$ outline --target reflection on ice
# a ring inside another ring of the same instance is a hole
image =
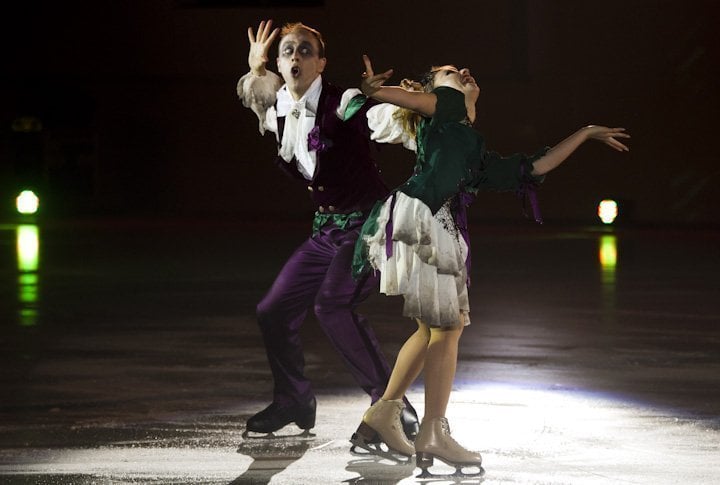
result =
[[[616,269],[618,262],[618,258],[617,239],[615,234],[602,234],[599,239],[599,243],[598,256],[600,264],[603,302],[604,316],[604,320],[608,323],[615,322],[616,298],[617,290]]]
[[[39,282],[38,274],[39,264],[39,233],[38,226],[34,224],[19,224],[16,229],[18,276],[18,300],[19,304],[18,317],[21,326],[33,326],[37,324],[38,310],[37,311]]]

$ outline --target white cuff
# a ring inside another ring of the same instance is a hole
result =
[[[259,130],[262,135],[267,128],[265,122],[267,110],[274,105],[277,91],[282,85],[282,79],[276,74],[271,71],[266,71],[265,76],[258,76],[250,72],[241,77],[238,82],[236,88],[238,97],[242,101],[244,106],[251,108],[259,120]]]

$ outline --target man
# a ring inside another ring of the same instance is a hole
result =
[[[310,383],[303,373],[304,358],[298,332],[309,308],[313,308],[322,328],[349,368],[356,381],[374,402],[382,395],[390,374],[390,368],[366,319],[356,313],[354,308],[376,289],[377,278],[372,274],[356,281],[351,275],[351,263],[358,232],[375,201],[385,197],[388,191],[371,156],[367,111],[375,104],[355,89],[344,91],[326,82],[321,75],[326,65],[325,46],[320,32],[300,23],[286,25],[282,31],[272,28],[272,21],[262,21],[256,34],[248,27],[250,72],[239,80],[237,88],[239,98],[258,115],[260,132],[271,131],[276,135],[278,150],[277,164],[282,171],[305,184],[317,208],[313,224],[313,234],[294,252],[257,308],[257,315],[274,380],[273,402],[247,421],[247,431],[269,433],[293,423],[306,431],[315,425],[316,402]],[[417,432],[418,426],[416,411],[405,401],[402,418],[405,433],[412,439]],[[282,79],[265,68],[270,47],[279,33],[280,39],[277,63]]]

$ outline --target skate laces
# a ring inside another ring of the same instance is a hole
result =
[[[440,417],[440,422],[442,431],[447,437],[448,441],[452,442],[455,445],[464,449],[456,440],[452,437],[450,428],[449,423],[446,417],[442,417],[441,419]]]
[[[395,429],[396,428],[398,424],[400,424],[400,428],[402,428],[402,423],[401,419],[403,408],[404,407],[399,406],[395,406],[394,413],[394,418],[392,425],[393,429]]]
[[[444,433],[451,436],[451,432],[448,420],[444,417],[443,416],[440,420],[441,426]]]

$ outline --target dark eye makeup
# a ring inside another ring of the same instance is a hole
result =
[[[304,42],[297,46],[292,43],[284,44],[281,50],[283,55],[288,56],[292,55],[296,49],[299,54],[305,57],[314,55],[314,51],[313,46],[305,42]]]

